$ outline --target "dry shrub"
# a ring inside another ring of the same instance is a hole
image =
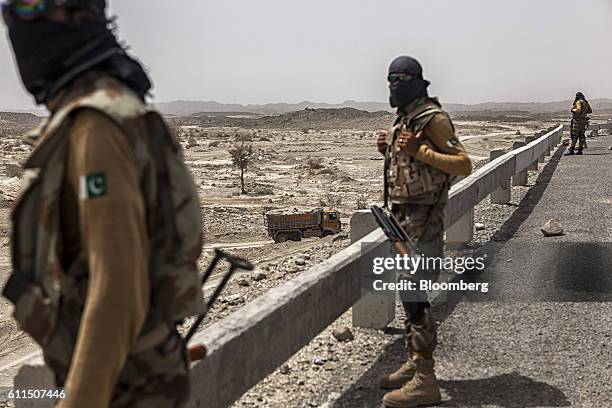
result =
[[[10,164],[6,164],[6,173],[9,178],[17,177],[21,177],[22,173],[23,172],[21,167],[17,164],[8,163]]]
[[[367,209],[368,207],[368,196],[365,194],[361,194],[357,196],[356,203],[356,209],[359,210]]]
[[[329,192],[327,192],[320,198],[319,202],[320,206],[325,207],[333,208],[342,205],[342,197],[341,195],[333,194]]]
[[[314,170],[323,169],[324,167],[322,163],[322,158],[314,157],[309,157],[307,160],[307,165],[309,173],[311,176],[314,172]]]

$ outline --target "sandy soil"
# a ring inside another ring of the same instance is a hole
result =
[[[381,118],[362,119],[357,127],[343,129],[335,122],[326,129],[326,118],[318,122],[314,113],[315,125],[307,128],[300,123],[270,128],[255,126],[242,128],[232,119],[232,127],[215,124],[214,128],[198,124],[196,120],[173,120],[185,149],[185,157],[191,169],[200,193],[205,224],[205,253],[200,264],[204,268],[214,247],[224,247],[239,255],[248,257],[256,263],[260,278],[236,276],[206,324],[226,315],[248,301],[348,245],[348,220],[354,211],[370,203],[381,200],[383,161],[374,146],[377,131],[383,127]],[[29,147],[20,141],[20,135],[32,126],[31,119],[20,121],[19,116],[3,119],[0,123],[0,174],[0,286],[9,275],[9,218],[10,206],[18,193],[21,175],[17,165],[27,157]],[[307,208],[328,207],[339,211],[344,222],[344,230],[339,236],[276,244],[266,234],[263,215],[267,210],[286,208]],[[510,148],[514,140],[519,140],[558,121],[554,116],[541,120],[498,121],[493,118],[477,118],[473,120],[468,116],[460,116],[455,121],[459,137],[463,140],[474,161],[486,160],[492,148]],[[11,307],[4,299],[0,299],[0,366],[35,350],[29,339],[18,330],[11,317]],[[252,143],[255,153],[253,162],[246,174],[247,194],[241,194],[238,172],[232,165],[229,150],[242,142]],[[320,166],[308,166],[311,158],[320,159]]]

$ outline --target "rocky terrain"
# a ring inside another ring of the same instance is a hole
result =
[[[352,108],[371,112],[382,111],[393,111],[387,102],[369,102],[347,101],[335,104],[306,101],[295,103],[278,103],[242,105],[238,104],[226,104],[213,101],[173,101],[156,103],[156,107],[165,114],[176,116],[187,116],[202,112],[249,112],[253,114],[275,115],[299,111],[306,109],[333,109]],[[549,114],[557,112],[567,112],[567,107],[572,105],[573,99],[564,101],[540,103],[532,102],[488,102],[469,105],[443,101],[445,109],[450,112],[497,112],[518,111]],[[589,101],[598,112],[605,110],[612,111],[612,99],[606,98],[596,98]]]
[[[254,261],[257,270],[236,276],[205,322],[204,327],[227,315],[249,301],[342,249],[348,244],[348,220],[353,212],[381,199],[383,162],[374,145],[377,132],[388,127],[393,118],[387,111],[370,113],[345,108],[329,110],[307,110],[274,116],[199,115],[168,119],[178,133],[200,194],[205,228],[205,252],[200,265],[205,268],[214,247],[222,247]],[[386,334],[353,330],[354,340],[337,341],[332,330],[342,331],[351,324],[348,312],[274,374],[240,400],[235,406],[287,407],[322,406],[333,400],[369,368],[376,356],[398,338]],[[558,114],[543,115],[512,111],[501,114],[486,112],[453,114],[457,132],[477,166],[486,162],[492,149],[510,149],[512,142],[566,119]],[[9,274],[9,211],[19,189],[21,174],[19,165],[27,156],[30,148],[19,137],[38,120],[32,115],[0,114],[0,174],[0,285]],[[344,230],[336,236],[276,244],[265,234],[264,215],[267,211],[282,208],[312,209],[322,207],[340,211]],[[0,302],[0,368],[35,348],[27,337],[18,331],[10,316],[10,306],[3,298]],[[476,208],[475,219],[484,226],[476,234],[476,242],[492,240],[506,219],[514,210],[514,206],[495,206],[485,200]],[[239,172],[233,164],[230,150],[242,144],[252,145],[254,154],[245,175],[246,194],[241,193]],[[355,402],[347,401],[337,406],[370,406],[357,403],[361,394],[369,392],[367,387],[354,390]],[[520,194],[525,194],[528,188],[520,188]],[[530,182],[538,175],[533,172]]]
[[[234,404],[232,408],[245,407],[318,407],[333,408],[377,407],[384,393],[377,385],[378,378],[384,374],[395,369],[404,357],[402,335],[404,331],[402,321],[404,313],[400,302],[396,304],[396,321],[385,330],[372,330],[352,327],[352,311],[348,311],[278,369]],[[474,219],[480,226],[475,232],[474,239],[463,253],[476,249],[488,242],[502,239],[506,230],[505,223],[528,192],[529,188],[535,184],[540,172],[530,170],[528,186],[514,188],[510,205],[491,204],[488,198],[475,207]],[[442,301],[434,306],[436,322],[441,325],[456,305]],[[449,281],[455,276],[450,270],[441,275],[440,281]],[[443,362],[438,370],[444,373],[453,369]],[[446,256],[460,255],[459,251],[447,251]],[[449,394],[443,394],[443,399],[449,399]],[[439,342],[446,342],[443,337]]]

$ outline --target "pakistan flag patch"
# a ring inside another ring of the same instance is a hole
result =
[[[85,200],[104,196],[107,192],[107,181],[105,173],[95,173],[85,176],[81,176],[80,183],[80,196],[81,200]]]

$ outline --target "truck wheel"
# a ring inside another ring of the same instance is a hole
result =
[[[301,233],[296,231],[296,232],[291,233],[290,239],[293,241],[297,241],[297,242],[301,241],[302,236]]]
[[[286,242],[288,238],[287,234],[283,233],[278,233],[274,236],[274,240],[277,244],[278,243]]]
[[[324,230],[326,231],[323,231],[322,237],[326,237],[332,235],[334,235],[334,232],[329,230]]]

